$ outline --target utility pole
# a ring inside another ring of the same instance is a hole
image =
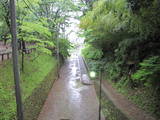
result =
[[[60,53],[59,48],[59,41],[58,37],[56,38],[57,42],[56,40],[57,44],[56,42],[57,50],[57,60],[58,62],[57,67],[57,71],[58,77],[59,79],[59,74],[60,62],[60,56],[59,51]]]
[[[11,17],[10,15],[11,19],[11,27],[12,43],[12,48],[13,64],[13,70],[14,74],[15,88],[16,99],[17,109],[17,119],[20,120],[24,120],[23,117],[22,99],[21,98],[20,83],[19,84],[20,78],[19,72],[18,61],[18,49],[17,34],[16,18],[16,11],[15,4],[15,0],[10,0],[10,9]]]
[[[99,90],[99,120],[101,120],[101,111],[102,107],[101,109],[102,104],[102,100],[101,102],[102,96],[102,69],[100,70],[99,83],[100,84],[99,87],[100,85]]]

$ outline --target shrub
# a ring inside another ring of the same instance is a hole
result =
[[[143,85],[147,87],[155,86],[153,87],[157,89],[158,89],[160,84],[160,79],[159,81],[160,75],[160,56],[152,56],[154,57],[149,57],[151,58],[146,59],[142,62],[140,64],[140,69],[134,74],[132,76],[133,79],[138,82],[142,82]]]
[[[102,50],[94,47],[90,45],[86,45],[86,47],[82,50],[82,54],[83,54],[85,58],[90,59],[94,59],[94,60],[102,58],[103,54]]]

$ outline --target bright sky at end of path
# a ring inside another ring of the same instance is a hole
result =
[[[83,13],[81,12],[73,12],[69,14],[73,15],[72,16],[72,18],[69,18],[69,21],[70,25],[69,26],[65,28],[66,34],[65,32],[66,35],[69,34],[68,37],[69,41],[73,43],[83,43],[84,39],[85,38],[80,38],[78,35],[78,34],[80,31],[79,25],[80,21],[77,19],[73,17],[81,16]]]

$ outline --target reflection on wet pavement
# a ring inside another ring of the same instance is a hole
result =
[[[46,101],[44,106],[39,116],[38,120],[59,120],[63,119],[76,120],[98,120],[98,101],[96,95],[95,90],[93,85],[87,86],[83,85],[81,82],[81,70],[79,64],[79,59],[77,55],[76,54],[72,54],[72,56],[66,61],[65,65],[61,68],[60,75],[60,79],[57,80],[53,86]]]

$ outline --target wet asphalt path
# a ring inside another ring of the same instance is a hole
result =
[[[81,74],[83,74],[87,71],[84,69],[84,65],[82,60],[81,57],[77,56],[74,52],[71,57],[67,60],[65,64],[61,69],[60,73],[60,77],[54,84],[51,90],[42,110],[39,116],[38,120],[98,120],[98,101],[95,90],[93,85],[83,85],[81,82]]]

